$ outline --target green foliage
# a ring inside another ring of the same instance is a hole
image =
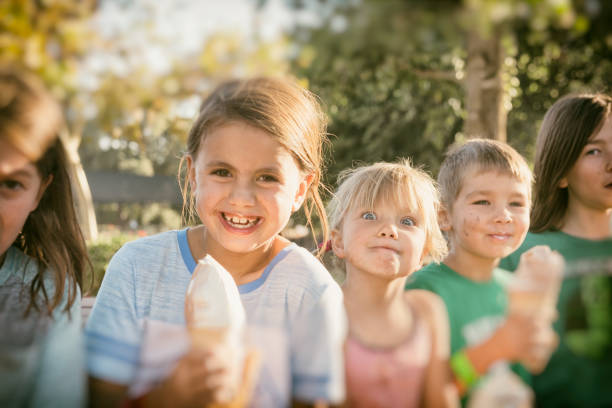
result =
[[[471,29],[487,30],[496,25],[504,25],[503,47],[507,56],[504,61],[505,107],[508,111],[508,141],[531,161],[534,155],[535,138],[543,113],[558,98],[570,92],[585,91],[609,92],[612,75],[612,32],[610,28],[612,2],[595,0],[590,2],[572,1],[553,3],[541,0],[389,1],[363,1],[358,5],[341,8],[322,26],[316,29],[302,28],[293,35],[300,46],[300,52],[293,61],[293,71],[308,81],[309,86],[325,103],[330,119],[334,159],[329,168],[328,183],[334,184],[338,171],[358,161],[394,160],[397,156],[408,156],[436,175],[445,150],[450,144],[465,137],[462,130],[466,113],[463,81],[467,64],[467,38]]]
[[[113,237],[107,240],[102,240],[88,245],[89,256],[93,266],[93,271],[84,277],[84,288],[83,293],[89,296],[95,296],[98,291],[108,264],[113,255],[120,249],[123,244],[135,238],[133,235],[121,234]]]
[[[336,31],[327,26],[311,31],[306,30],[295,34],[301,40],[304,48],[301,56],[294,61],[294,68],[298,75],[308,79],[310,88],[324,100],[330,119],[329,131],[332,135],[334,162],[330,164],[328,183],[334,184],[338,171],[360,161],[394,160],[399,157],[410,156],[417,163],[426,163],[429,171],[437,171],[441,158],[440,153],[454,140],[462,125],[463,106],[463,91],[457,80],[462,68],[464,53],[457,23],[449,16],[439,16],[426,9],[419,10],[406,3],[388,2],[367,2],[356,8],[343,9],[336,18],[346,19],[346,30]]]
[[[561,96],[577,92],[611,92],[612,64],[612,27],[609,22],[612,21],[612,2],[600,0],[598,11],[589,15],[588,26],[581,29],[567,29],[552,28],[536,31],[529,27],[530,21],[524,21],[515,25],[517,47],[516,62],[517,95],[513,100],[508,119],[508,139],[530,159],[534,157],[535,138],[545,111]],[[582,15],[581,9],[577,9],[578,15]]]
[[[64,102],[75,90],[74,76],[77,70],[78,62],[85,52],[92,33],[85,22],[95,8],[95,1],[87,0],[76,2],[69,0],[42,1],[24,0],[5,0],[0,3],[0,62],[15,65],[38,73],[46,82],[55,96]]]
[[[169,204],[163,203],[102,203],[96,205],[96,212],[99,224],[111,224],[123,229],[136,228],[154,232],[172,229],[180,228],[181,224],[180,215],[180,209],[176,208]]]
[[[188,131],[197,113],[202,97],[220,81],[232,75],[278,74],[286,71],[288,65],[282,60],[287,48],[286,39],[261,43],[249,41],[235,33],[219,32],[209,36],[199,52],[185,56],[168,55],[172,68],[167,72],[157,72],[146,66],[133,66],[120,75],[109,71],[98,75],[99,86],[92,92],[80,95],[79,115],[84,115],[87,105],[93,101],[97,114],[86,119],[83,130],[83,141],[80,151],[81,157],[88,169],[125,171],[143,175],[177,175],[179,159],[185,148]],[[104,44],[105,51],[112,55],[125,53],[120,44]],[[152,25],[149,29],[137,27],[151,37],[150,41],[157,41]]]

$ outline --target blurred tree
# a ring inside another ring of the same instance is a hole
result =
[[[575,1],[569,17],[562,19],[555,25],[547,26],[539,19],[523,19],[515,23],[515,49],[511,58],[511,73],[513,82],[509,90],[512,94],[512,109],[509,113],[508,120],[509,141],[529,158],[534,157],[535,139],[545,111],[559,98],[569,93],[582,92],[612,92],[612,25],[612,2],[603,0]]]
[[[436,13],[429,6],[415,7],[407,2],[386,2],[366,1],[356,6],[340,6],[324,25],[314,29],[306,27],[295,32],[294,38],[302,47],[293,62],[294,69],[298,76],[306,78],[311,89],[320,96],[330,117],[329,131],[332,135],[334,159],[329,172],[331,183],[340,169],[350,167],[356,161],[392,160],[401,156],[411,156],[416,163],[428,163],[430,171],[437,171],[441,152],[461,134],[465,112],[463,90],[459,81],[463,78],[465,67],[465,52],[455,13]]]
[[[76,2],[69,0],[41,1],[28,0],[6,0],[0,3],[0,61],[35,72],[44,80],[54,95],[62,104],[66,112],[78,90],[76,84],[76,73],[79,62],[86,50],[92,34],[87,27],[86,20],[96,7],[96,0],[87,0]],[[69,172],[74,182],[76,208],[82,230],[87,240],[95,240],[97,236],[97,225],[91,195],[78,152],[81,139],[82,123],[69,113],[66,117],[66,130],[60,136],[67,151],[71,165]]]
[[[447,145],[463,138],[477,136],[504,139],[508,127],[508,141],[531,158],[538,121],[553,100],[567,92],[588,89],[609,90],[611,33],[609,28],[611,2],[596,0],[579,1],[507,0],[365,1],[341,3],[319,28],[302,27],[294,33],[294,38],[301,47],[293,61],[293,68],[327,104],[334,145],[335,162],[330,169],[331,178],[354,161],[392,160],[399,156],[411,156],[416,163],[426,163],[435,174]]]
[[[107,71],[98,76],[99,85],[91,95],[83,94],[82,106],[90,104],[96,111],[87,118],[81,154],[90,169],[128,171],[143,175],[163,174],[176,176],[178,167],[178,160],[185,146],[187,133],[196,115],[203,96],[222,80],[231,77],[261,74],[279,75],[287,72],[288,64],[285,57],[287,46],[286,40],[282,38],[253,44],[237,33],[218,32],[209,36],[199,51],[190,55],[172,59],[171,69],[162,73],[154,72],[145,65],[137,65],[120,74]],[[107,54],[119,53],[124,54],[130,51],[115,48],[119,44],[111,42],[105,50]]]

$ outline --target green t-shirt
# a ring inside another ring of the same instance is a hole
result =
[[[595,241],[578,238],[559,231],[550,231],[542,233],[529,233],[519,249],[501,261],[500,266],[509,270],[516,270],[521,254],[535,245],[547,245],[552,249],[561,253],[566,261],[566,276],[562,284],[558,305],[559,316],[554,326],[560,337],[560,343],[543,373],[533,378],[533,385],[537,400],[537,407],[612,407],[612,239]]]
[[[509,277],[507,272],[500,269],[494,270],[492,279],[486,282],[479,282],[471,280],[459,274],[443,263],[439,264],[432,263],[412,274],[407,280],[406,289],[424,289],[435,293],[440,296],[445,303],[449,319],[451,348],[451,354],[467,347],[477,345],[488,339],[503,322],[505,318],[507,305],[507,297],[504,287]],[[531,375],[521,364],[513,364],[512,368],[528,385],[531,381]]]

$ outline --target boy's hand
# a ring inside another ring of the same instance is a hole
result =
[[[501,326],[496,331],[490,340],[496,347],[499,351],[501,358],[511,361],[517,361],[526,358],[530,358],[533,351],[537,346],[538,334],[539,326],[532,317],[521,314],[511,314]]]
[[[546,365],[550,356],[558,344],[558,337],[552,328],[548,319],[537,319],[533,316],[529,316],[522,314],[510,314],[505,322],[494,334],[491,339],[491,343],[496,345],[499,349],[502,358],[511,361],[522,362],[533,373],[537,373],[542,371]]]
[[[531,248],[523,253],[520,258],[519,264],[515,273],[521,275],[525,273],[529,275],[534,274],[538,275],[543,274],[552,281],[561,279],[564,265],[564,261],[559,252],[552,250],[547,245],[539,245]]]
[[[542,372],[548,363],[550,357],[559,344],[559,337],[550,324],[545,321],[540,320],[537,331],[535,341],[533,348],[529,353],[529,358],[520,360],[520,361],[531,373],[538,374]]]

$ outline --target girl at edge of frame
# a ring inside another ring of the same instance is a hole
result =
[[[501,261],[500,267],[515,271],[521,254],[536,245],[547,245],[564,257],[569,270],[581,263],[609,259],[612,253],[612,96],[601,93],[569,94],[554,103],[546,112],[537,137],[534,167],[535,184],[530,231],[519,249]],[[612,392],[604,391],[612,389],[612,363],[592,356],[604,346],[596,330],[601,329],[608,333],[604,338],[609,338],[609,329],[595,327],[570,335],[563,333],[569,311],[565,306],[579,289],[579,280],[566,278],[563,282],[558,304],[559,317],[555,326],[560,338],[560,344],[543,373],[533,378],[537,407],[566,406],[581,406],[587,402],[596,406],[612,406]],[[599,286],[599,291],[611,290],[609,282],[607,287]],[[596,317],[590,323],[602,321]],[[581,372],[579,377],[571,373]]]
[[[85,354],[82,330],[80,304],[83,275],[87,268],[91,268],[84,239],[79,228],[74,208],[70,181],[67,171],[67,155],[58,136],[62,123],[60,107],[33,74],[4,66],[0,71],[0,328],[0,358],[3,362],[0,372],[0,406],[49,407],[83,407],[86,398]]]
[[[319,194],[326,129],[325,117],[315,96],[289,79],[254,78],[223,82],[206,98],[189,134],[185,156],[186,172],[183,186],[184,212],[195,213],[202,224],[177,231],[170,231],[127,243],[111,260],[86,328],[92,406],[118,406],[128,400],[140,406],[199,406],[221,402],[227,383],[228,368],[215,350],[200,350],[185,344],[176,364],[167,370],[146,372],[147,342],[162,341],[165,333],[185,333],[184,305],[185,293],[197,260],[209,254],[227,269],[236,281],[247,316],[249,339],[260,354],[261,366],[257,380],[250,370],[248,357],[242,387],[254,386],[251,405],[271,407],[339,404],[344,398],[342,347],[346,328],[341,289],[317,258],[280,235],[293,213],[303,207],[312,228],[312,213],[316,210],[326,239],[327,233],[326,213]]]
[[[439,201],[434,181],[424,171],[412,167],[408,159],[395,163],[379,163],[347,170],[340,174],[336,193],[330,204],[331,245],[334,253],[344,264],[346,279],[342,286],[349,325],[349,331],[345,347],[347,402],[348,407],[370,407],[374,406],[397,407],[459,407],[457,391],[453,383],[449,362],[449,335],[448,320],[444,303],[436,294],[422,290],[404,291],[406,277],[421,267],[425,259],[441,260],[446,253],[447,247],[438,225],[437,216]]]

